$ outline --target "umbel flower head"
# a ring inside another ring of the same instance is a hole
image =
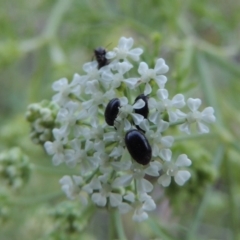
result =
[[[76,169],[76,174],[72,176],[65,175],[59,181],[63,191],[69,199],[81,199],[84,205],[90,202],[100,207],[117,208],[122,213],[133,212],[133,221],[142,221],[148,218],[148,212],[156,209],[156,204],[150,194],[155,186],[145,177],[148,175],[157,179],[156,183],[168,188],[172,179],[180,186],[184,185],[192,175],[187,169],[191,164],[191,160],[183,153],[177,156],[170,150],[174,142],[174,137],[167,134],[167,130],[180,122],[184,124],[179,129],[188,133],[192,123],[197,123],[199,132],[204,134],[209,129],[201,122],[210,123],[215,121],[213,108],[208,108],[202,112],[197,110],[200,105],[198,100],[188,100],[187,104],[190,109],[189,113],[180,111],[186,104],[183,94],[179,93],[171,97],[165,87],[168,79],[165,75],[169,69],[164,59],[158,58],[152,69],[146,62],[139,62],[144,49],[132,47],[135,41],[131,38],[121,37],[117,46],[111,52],[101,51],[101,58],[84,64],[82,75],[75,73],[71,82],[64,78],[52,83],[55,94],[52,99],[52,104],[57,105],[56,122],[52,131],[53,140],[44,142],[45,151],[52,156],[53,165],[65,164],[69,167]],[[151,85],[158,88],[153,91]],[[136,66],[136,71],[131,70]]]

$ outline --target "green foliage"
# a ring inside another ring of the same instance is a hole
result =
[[[177,215],[177,222],[182,225],[176,232],[175,238],[158,228],[158,224],[150,222],[148,229],[151,233],[144,238],[181,239],[195,240],[214,239],[239,239],[240,182],[239,177],[240,155],[239,138],[240,134],[239,127],[240,122],[239,107],[240,74],[239,65],[239,42],[240,2],[236,0],[228,1],[180,1],[154,0],[148,1],[88,0],[78,1],[74,0],[42,1],[19,0],[7,1],[0,0],[0,27],[1,31],[0,48],[0,111],[1,115],[0,150],[5,151],[0,163],[1,184],[0,193],[0,221],[5,223],[1,230],[0,239],[36,239],[67,239],[66,235],[62,238],[45,234],[39,231],[39,222],[56,226],[55,235],[67,228],[65,209],[69,207],[66,202],[50,217],[40,211],[46,202],[53,208],[60,196],[52,194],[61,187],[57,185],[62,168],[53,171],[49,160],[42,150],[33,146],[28,139],[29,128],[23,118],[28,104],[52,97],[52,82],[62,77],[71,78],[74,72],[82,73],[81,64],[92,59],[94,47],[115,45],[120,36],[134,37],[135,41],[145,49],[145,60],[153,65],[154,56],[163,56],[170,67],[169,82],[172,90],[183,93],[187,96],[194,92],[195,96],[203,98],[205,106],[213,106],[216,112],[217,123],[211,135],[187,137],[183,134],[175,146],[176,153],[181,150],[186,151],[192,161],[192,179],[186,186],[179,188],[173,184],[166,192],[171,203],[170,208],[176,210],[168,223],[168,233],[172,229]],[[35,173],[24,189],[19,190],[17,197],[12,191],[12,186],[19,186],[19,178],[26,183],[29,176],[30,170],[25,153],[30,157],[31,164],[43,166],[34,168]],[[25,198],[32,200],[34,206],[25,208],[19,220],[19,213],[22,209],[21,203],[28,202]],[[44,198],[39,201],[32,197],[39,192],[41,194],[52,193],[50,197]],[[133,228],[126,233],[133,239],[138,230]],[[75,218],[79,217],[74,205],[69,210]],[[91,239],[93,234],[81,235],[81,239]],[[17,159],[18,163],[14,165],[14,172],[9,166]],[[76,232],[80,234],[81,225],[76,226]],[[42,170],[41,174],[36,174],[38,168]],[[62,223],[58,217],[64,215]],[[33,115],[27,120],[34,121]],[[1,186],[7,182],[6,188]],[[160,214],[158,218],[165,218]],[[96,224],[96,230],[100,224]],[[44,126],[49,124],[44,122]]]

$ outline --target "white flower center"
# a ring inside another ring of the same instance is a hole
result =
[[[141,168],[137,167],[133,164],[131,168],[133,175],[133,176],[135,179],[139,179],[143,178],[145,174],[144,173],[144,172]]]
[[[125,49],[118,49],[117,54],[119,59],[123,59],[127,57],[128,53],[129,52]]]
[[[187,119],[189,123],[195,123],[193,122],[197,121],[201,119],[201,113],[198,111],[194,111],[196,112],[191,112],[187,114]]]
[[[163,166],[163,171],[169,176],[173,176],[177,173],[178,169],[176,165],[172,162],[165,162]]]

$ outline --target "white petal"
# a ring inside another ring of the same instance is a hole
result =
[[[155,70],[157,74],[163,74],[167,72],[168,72],[169,68],[165,63],[164,59],[160,58],[157,60],[155,67],[154,66],[154,70]]]
[[[91,72],[93,69],[93,68],[97,68],[97,61],[96,63],[92,62],[87,62],[89,63],[85,63],[82,68],[83,68],[83,70],[87,73]]]
[[[148,82],[145,86],[144,94],[145,96],[149,95],[152,91],[152,89],[149,83]]]
[[[128,104],[128,99],[126,97],[123,97],[119,98],[119,99],[121,107],[122,106],[124,106]]]
[[[179,167],[186,166],[190,166],[192,162],[191,161],[187,156],[186,154],[182,154],[180,155],[179,155],[177,159],[175,164],[177,164],[175,165]]]
[[[197,128],[199,133],[209,133],[209,129],[208,126],[207,126],[204,124],[198,121],[197,124]]]
[[[132,126],[130,122],[126,119],[124,119],[124,131],[126,131],[130,130]]]
[[[171,181],[171,177],[165,174],[164,174],[158,179],[158,183],[162,185],[164,187],[168,187],[170,185]]]
[[[133,108],[136,109],[140,109],[144,107],[145,106],[145,102],[141,99],[138,99],[136,103],[134,103]]]
[[[110,200],[110,204],[112,207],[116,207],[120,205],[122,201],[122,196],[119,194],[115,193],[111,193],[109,198]]]
[[[81,176],[78,176],[74,175],[72,176],[74,181],[76,185],[79,185],[83,183],[83,180]]]
[[[187,104],[190,110],[193,112],[197,110],[201,104],[201,100],[197,98],[196,99],[190,98],[187,100]]]
[[[108,53],[107,51],[106,57],[107,59],[111,59],[115,57],[116,57],[116,53],[113,51],[109,51]]]
[[[159,87],[160,88],[164,88],[165,85],[167,81],[167,78],[165,76],[161,75],[160,76],[156,76],[155,79],[155,80],[157,83]]]
[[[163,132],[168,129],[169,125],[169,123],[165,121],[161,120],[160,121],[158,125],[158,130],[159,132]]]
[[[159,148],[158,144],[153,144],[152,149],[152,156],[157,157],[159,154]]]
[[[140,57],[140,56],[143,52],[143,49],[139,48],[134,48],[136,49],[133,49],[128,52],[128,56],[133,60],[135,61],[139,61]]]
[[[138,125],[143,121],[144,117],[142,115],[135,113],[130,114],[132,115],[134,123],[137,125]]]
[[[177,108],[176,113],[178,116],[178,118],[186,118],[187,116],[187,114],[186,114],[180,110],[178,109]]]
[[[61,78],[63,79],[59,79],[59,80],[54,82],[52,85],[52,89],[55,91],[61,91],[62,88],[65,87],[63,88],[67,87],[68,83],[68,80],[65,78]]]
[[[118,205],[118,208],[121,214],[124,214],[132,210],[132,207],[128,204],[124,202],[122,202],[122,203]]]
[[[214,115],[214,109],[212,107],[208,107],[204,109],[201,114],[203,122],[204,121],[210,123],[212,123],[216,121],[216,117]]]
[[[157,104],[156,100],[154,98],[150,98],[148,101],[149,108],[155,108]]]
[[[151,192],[153,190],[153,186],[150,182],[143,178],[144,179],[137,179],[137,188],[138,192],[146,193],[147,192]]]
[[[53,165],[57,166],[63,162],[64,162],[64,155],[62,154],[55,154],[52,159],[52,161]]]
[[[130,185],[133,178],[133,176],[131,175],[126,175],[116,178],[112,184],[112,185],[114,188],[119,187],[124,187]]]
[[[48,141],[44,143],[44,147],[46,151],[49,155],[53,155],[55,152],[55,150],[53,146],[53,143],[49,141]]]
[[[183,124],[179,126],[179,130],[188,134],[190,134],[190,124],[186,122],[186,123]]]
[[[144,119],[139,125],[141,129],[143,129],[145,131],[149,131],[150,130],[149,123],[147,119]]]
[[[94,203],[99,206],[103,207],[105,206],[107,201],[106,197],[103,196],[99,193],[93,193],[91,198]]]
[[[156,205],[154,201],[150,196],[144,203],[142,209],[148,211],[154,211],[152,210],[156,209]]]
[[[147,72],[149,68],[147,64],[145,62],[141,62],[139,65],[138,72],[140,75],[145,75]]]
[[[184,97],[182,94],[178,94],[174,96],[171,102],[172,102],[172,105],[176,108],[183,108],[181,107],[185,106],[185,102]]]
[[[168,111],[167,110],[169,117],[169,121],[172,123],[176,122],[178,120],[178,116],[175,111],[171,111],[169,108]]]
[[[174,177],[175,182],[179,185],[182,186],[191,176],[191,175],[188,171],[184,170],[179,170],[175,176]]]
[[[130,89],[133,89],[136,85],[139,80],[139,78],[129,78],[122,81],[125,82]]]
[[[121,46],[122,49],[123,47],[127,49],[128,50],[132,48],[134,42],[133,38],[130,37],[130,38],[121,37],[119,41],[119,47]]]
[[[171,161],[172,153],[170,149],[163,149],[161,152],[160,157],[164,160],[168,162]]]
[[[141,222],[147,219],[148,218],[148,214],[147,213],[143,211],[135,210],[133,217],[132,216],[133,221],[137,222]]]
[[[128,192],[130,193],[126,193],[128,194],[123,197],[123,198],[128,201],[132,203],[133,203],[135,199],[135,195],[131,192]]]
[[[168,99],[168,91],[165,89],[160,89],[157,91],[157,95],[159,99],[163,100]]]
[[[150,113],[149,119],[152,123],[157,124],[158,122],[159,116],[159,112],[155,112],[151,114]]]
[[[161,163],[160,163],[156,161],[152,162],[151,162],[149,167],[146,168],[145,171],[146,174],[151,176],[155,176],[155,177],[159,176],[159,171],[162,167]]]
[[[174,138],[171,136],[164,136],[166,137],[162,137],[161,140],[161,144],[165,147],[170,148],[172,145],[174,141]]]
[[[130,70],[130,69],[134,67],[133,66],[131,63],[127,62],[121,62],[123,63],[119,63],[121,67],[120,66],[119,73],[121,73],[123,75],[124,74]]]

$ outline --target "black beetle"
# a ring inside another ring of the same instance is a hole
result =
[[[142,115],[145,119],[146,117],[147,119],[149,111],[148,104],[148,96],[144,95],[145,94],[141,94],[135,99],[134,103],[135,103],[140,99],[141,99],[145,102],[145,106],[140,109],[134,109],[135,113]]]
[[[138,163],[143,165],[147,165],[151,160],[152,154],[152,149],[147,139],[143,133],[135,129],[127,132],[125,136],[125,144],[132,158]]]
[[[148,102],[148,96],[144,95],[145,94],[141,94],[136,98],[134,103],[135,103],[140,99],[141,99],[145,102],[145,106],[140,109],[134,109],[135,113],[142,115],[145,119],[147,118],[149,113]],[[142,130],[144,132],[138,125],[136,125],[137,129]]]
[[[94,53],[96,60],[98,63],[98,69],[99,69],[109,64],[109,62],[107,58],[106,59],[106,55],[107,51],[103,48],[101,47],[97,47],[99,48],[94,49]]]
[[[119,112],[120,102],[121,101],[117,98],[113,98],[115,99],[110,100],[106,107],[104,115],[105,116],[105,120],[108,125],[113,126],[114,124],[114,122]]]

